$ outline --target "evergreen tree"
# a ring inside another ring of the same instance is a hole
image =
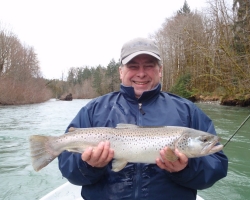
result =
[[[70,85],[75,85],[76,81],[76,75],[75,77],[76,73],[76,69],[73,67],[72,67],[68,70],[68,74],[67,81]]]
[[[82,79],[85,80],[91,78],[92,74],[91,76],[91,70],[87,67],[85,67],[82,74]]]
[[[100,65],[94,70],[93,75],[93,79],[94,77],[93,83],[93,87],[99,95],[102,95],[103,94],[102,85],[103,80],[102,79],[102,67]]]
[[[84,67],[77,68],[76,76],[77,82],[78,83],[80,84],[86,80],[91,78],[92,75],[90,70],[89,67],[86,66]]]
[[[184,2],[184,3],[183,7],[179,10],[178,9],[177,14],[181,15],[190,14],[191,12],[190,8],[186,0]]]
[[[119,81],[120,83],[118,69],[120,64],[115,62],[115,61],[113,58],[108,65],[107,67],[106,74],[105,73],[108,83],[108,92],[111,92],[117,90],[119,87]]]

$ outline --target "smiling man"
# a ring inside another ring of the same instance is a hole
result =
[[[120,72],[120,78],[124,86],[129,86],[134,88],[135,95],[138,99],[141,96],[144,91],[148,91],[151,90],[159,84],[161,76],[162,68],[159,64],[159,60],[158,62],[153,56],[145,54],[142,54],[137,56],[127,63],[119,68]]]
[[[121,67],[119,68],[120,72],[120,78],[124,86],[128,86],[133,87],[135,92],[135,95],[138,99],[144,91],[148,91],[154,88],[160,83],[160,79],[162,75],[162,67],[160,63],[160,58],[159,51],[154,42],[148,39],[138,38],[125,43],[121,51]]]
[[[64,151],[59,157],[59,167],[63,176],[67,178],[71,183],[82,186],[82,190],[81,194],[84,199],[104,200],[133,200],[150,200],[154,199],[161,200],[167,200],[171,199],[178,200],[196,200],[197,189],[204,189],[210,187],[217,181],[227,175],[228,160],[222,151],[203,157],[189,159],[177,149],[173,152],[179,157],[176,161],[172,162],[166,159],[165,154],[170,151],[167,146],[163,149],[159,151],[159,157],[155,159],[155,164],[135,163],[128,163],[120,172],[112,172],[112,162],[115,152],[110,147],[109,141],[102,141],[94,150],[91,146],[82,154]],[[72,121],[68,127],[86,128],[91,127],[115,127],[120,123],[134,124],[140,126],[180,126],[192,128],[208,132],[216,135],[213,123],[208,116],[204,113],[193,103],[185,99],[169,93],[161,91],[161,87],[160,80],[162,76],[162,68],[160,54],[158,49],[154,41],[144,38],[136,38],[124,44],[121,51],[121,65],[119,69],[121,84],[120,91],[110,93],[92,100],[87,105],[83,107]]]

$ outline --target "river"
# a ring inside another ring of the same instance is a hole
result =
[[[55,188],[67,181],[61,174],[57,167],[58,163],[57,159],[39,172],[35,172],[32,168],[29,153],[29,148],[28,139],[30,135],[38,134],[53,135],[59,135],[63,134],[67,126],[80,109],[90,100],[57,101],[52,99],[44,103],[28,105],[14,106],[0,106],[0,200],[31,200],[38,199]],[[227,199],[242,200],[249,199],[250,193],[250,119],[225,148],[224,151],[229,159],[229,167],[228,176],[218,182],[212,187],[202,191],[198,191],[198,194],[206,200],[229,200]],[[207,115],[213,119],[218,134],[222,139],[223,145],[233,133],[250,113],[250,108],[231,107],[221,106],[217,104],[196,103]]]

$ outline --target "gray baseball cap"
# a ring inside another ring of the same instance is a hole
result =
[[[129,41],[124,44],[121,50],[121,56],[120,60],[122,64],[126,64],[132,59],[138,55],[143,54],[147,54],[152,56],[158,59],[159,60],[161,60],[159,50],[155,42],[152,40],[145,38],[136,38],[134,39]]]

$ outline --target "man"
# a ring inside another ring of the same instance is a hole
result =
[[[63,152],[59,157],[59,167],[63,176],[67,178],[72,184],[81,185],[82,189],[81,195],[85,200],[130,199],[166,200],[171,199],[177,200],[180,199],[191,200],[196,199],[197,189],[204,189],[211,186],[220,179],[226,176],[227,172],[228,162],[227,157],[221,152],[204,157],[188,159],[185,155],[181,153],[176,148],[175,153],[179,158],[176,162],[171,162],[165,159],[164,155],[167,150],[167,147],[160,151],[161,158],[156,158],[156,164],[128,163],[125,168],[118,172],[111,171],[113,157],[115,152],[110,147],[109,141],[105,141],[100,143],[94,151],[90,146],[82,155],[78,153]],[[191,102],[183,98],[165,92],[161,92],[160,80],[162,75],[162,67],[160,63],[161,58],[157,47],[153,41],[145,38],[137,38],[124,44],[121,51],[121,65],[119,69],[121,84],[120,91],[107,94],[92,100],[80,110],[69,126],[70,127],[115,127],[119,123],[135,124],[141,126],[181,126],[188,127],[216,134],[212,121],[198,108]]]

